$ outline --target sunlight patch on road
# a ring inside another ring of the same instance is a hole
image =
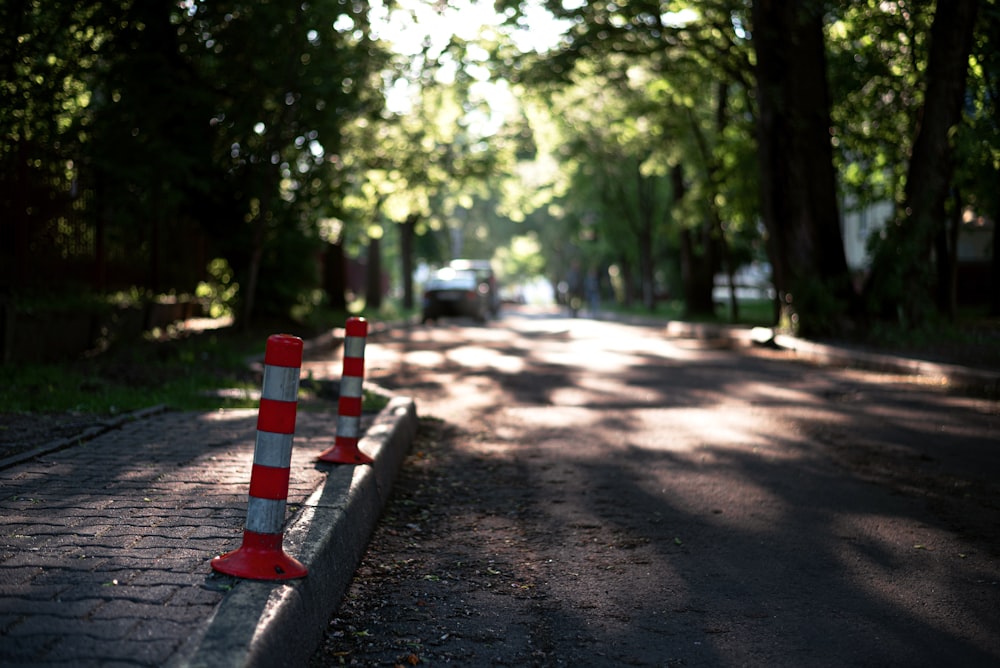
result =
[[[414,350],[405,353],[404,358],[407,363],[417,366],[432,368],[441,366],[445,360],[445,355],[438,351],[424,350]]]
[[[503,412],[515,419],[526,427],[542,426],[555,428],[568,427],[577,427],[584,428],[593,422],[594,414],[592,410],[567,406],[561,406],[557,411],[550,406],[515,406],[503,408]]]
[[[659,409],[635,411],[633,417],[639,424],[636,432],[656,435],[656,440],[637,443],[642,447],[670,450],[690,450],[704,444],[714,447],[732,445],[763,447],[767,445],[767,440],[758,435],[762,428],[752,416],[735,412],[728,413],[717,409],[685,408],[681,409]],[[670,426],[666,432],[663,426]]]
[[[447,354],[448,359],[456,363],[471,369],[484,368],[490,368],[509,373],[516,373],[522,371],[525,366],[524,360],[519,356],[506,355],[497,351],[477,346],[463,346],[450,350]]]
[[[791,405],[811,403],[815,403],[815,393],[792,387],[777,385],[771,382],[748,382],[744,381],[737,385],[730,385],[726,388],[732,390],[727,395],[732,401],[754,405]]]

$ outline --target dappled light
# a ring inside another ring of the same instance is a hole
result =
[[[548,623],[609,653],[656,644],[644,657],[689,656],[714,665],[745,662],[749,656],[776,661],[814,651],[817,636],[858,635],[858,624],[868,624],[879,639],[862,634],[844,656],[943,652],[945,647],[988,654],[997,648],[981,631],[989,626],[990,592],[970,603],[957,598],[970,587],[949,575],[951,567],[989,579],[996,573],[976,536],[987,529],[990,513],[971,521],[971,535],[957,534],[944,517],[924,512],[921,499],[968,505],[974,513],[982,510],[973,497],[953,497],[992,484],[963,464],[963,452],[989,462],[980,436],[997,414],[993,402],[937,394],[911,377],[827,368],[781,358],[768,349],[699,347],[650,329],[584,319],[523,317],[515,310],[488,327],[421,328],[372,342],[370,356],[380,364],[383,382],[418,393],[421,413],[458,430],[441,451],[458,469],[479,472],[506,491],[471,503],[448,510],[448,537],[473,536],[487,573],[529,599],[556,602],[545,607]],[[499,616],[494,623],[517,639],[533,622],[516,595],[488,601]],[[425,571],[446,573],[452,566],[423,555]],[[967,638],[962,619],[976,619],[976,638]],[[482,594],[466,590],[470,606]],[[947,439],[948,448],[934,448],[937,439]],[[926,578],[943,584],[932,592]]]
[[[452,350],[446,356],[449,361],[468,367],[493,369],[506,373],[517,373],[525,369],[524,360],[519,356],[507,355],[494,350],[470,346],[468,347],[459,347]]]
[[[645,2],[565,0],[394,0],[310,2],[31,2],[0,3],[0,21],[10,32],[0,56],[0,350],[7,408],[0,431],[17,435],[0,471],[12,569],[37,568],[46,593],[21,600],[26,610],[105,601],[90,578],[105,548],[137,548],[187,587],[143,590],[126,603],[149,613],[173,596],[209,608],[223,595],[194,578],[203,553],[238,537],[250,477],[262,361],[255,332],[272,328],[315,340],[301,367],[296,429],[288,507],[318,508],[317,488],[337,475],[313,461],[337,439],[331,399],[340,395],[342,319],[360,313],[379,326],[360,365],[370,386],[417,397],[425,435],[407,463],[432,469],[438,456],[459,472],[454,484],[410,491],[452,500],[448,512],[394,524],[389,542],[430,566],[407,596],[384,593],[361,602],[394,610],[390,624],[421,623],[416,641],[397,625],[384,641],[442,653],[381,655],[372,665],[469,664],[463,650],[489,648],[489,663],[519,665],[996,664],[1000,659],[998,596],[1000,389],[1000,161],[1000,0],[824,2]],[[330,636],[355,648],[324,659],[360,665],[377,642],[363,625]],[[90,616],[120,619],[155,648],[167,630],[111,606]],[[0,613],[0,638],[16,630],[46,653],[24,615]],[[450,555],[450,536],[463,538],[474,567],[423,549],[425,537]],[[339,426],[373,422],[368,398],[345,394],[353,411]],[[143,586],[144,568],[128,566],[103,586]],[[422,596],[436,586],[453,587],[445,616]],[[98,475],[109,499],[90,503],[76,489]],[[64,522],[65,533],[31,532],[27,518]],[[378,574],[411,568],[394,557]],[[141,442],[142,466],[124,463]],[[45,482],[65,499],[34,494]],[[885,353],[914,359],[882,366]],[[60,628],[62,608],[41,626]]]

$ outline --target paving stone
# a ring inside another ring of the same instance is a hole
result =
[[[167,664],[182,642],[204,625],[226,593],[206,587],[212,557],[240,546],[244,526],[256,431],[256,410],[206,414],[166,412],[116,428],[82,444],[0,471],[0,661],[3,665],[158,666]],[[298,424],[306,433],[296,435],[289,488],[287,519],[325,481],[327,473],[315,467],[315,457],[322,449],[310,443],[308,435],[333,430],[333,419],[313,414],[301,416]]]
[[[48,653],[52,658],[75,654],[77,661],[61,665],[72,665],[84,668],[98,667],[102,668],[118,666],[133,668],[137,666],[162,666],[161,657],[170,656],[178,647],[180,643],[175,639],[161,640],[125,638],[112,643],[88,636],[76,637],[66,634]]]
[[[45,656],[49,654],[53,646],[59,643],[59,637],[52,635],[23,636],[8,640],[8,631],[15,625],[0,625],[4,630],[3,642],[0,642],[0,662],[5,666],[30,666],[42,665]],[[24,618],[18,618],[18,622]]]
[[[24,598],[19,595],[7,595],[0,604],[0,611],[5,615],[27,616],[32,615],[46,616],[60,618],[77,618],[85,616],[94,610],[103,601],[91,598],[69,601],[54,598],[46,600]]]
[[[85,617],[73,618],[51,615],[36,614],[25,617],[17,624],[8,629],[5,635],[5,646],[8,641],[16,645],[23,638],[50,638],[57,634],[61,640],[70,637],[115,641],[125,639],[131,631],[139,623],[137,619],[123,617],[91,619]]]

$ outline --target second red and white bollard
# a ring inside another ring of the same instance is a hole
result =
[[[364,318],[352,317],[346,321],[344,348],[343,372],[341,381],[336,428],[335,445],[319,455],[318,459],[328,463],[351,464],[373,464],[373,459],[361,451],[358,446],[360,437],[363,394],[364,355],[368,325]]]

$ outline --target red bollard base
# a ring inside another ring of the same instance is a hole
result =
[[[307,576],[307,570],[305,566],[282,550],[282,534],[262,534],[244,530],[243,544],[239,549],[217,557],[211,561],[211,567],[217,572],[247,579],[264,580],[282,580],[299,578]]]
[[[356,441],[352,442],[343,442],[349,439],[336,439],[334,446],[321,453],[318,457],[318,460],[329,463],[346,464],[361,464],[370,465],[375,461],[370,457],[359,450]]]

